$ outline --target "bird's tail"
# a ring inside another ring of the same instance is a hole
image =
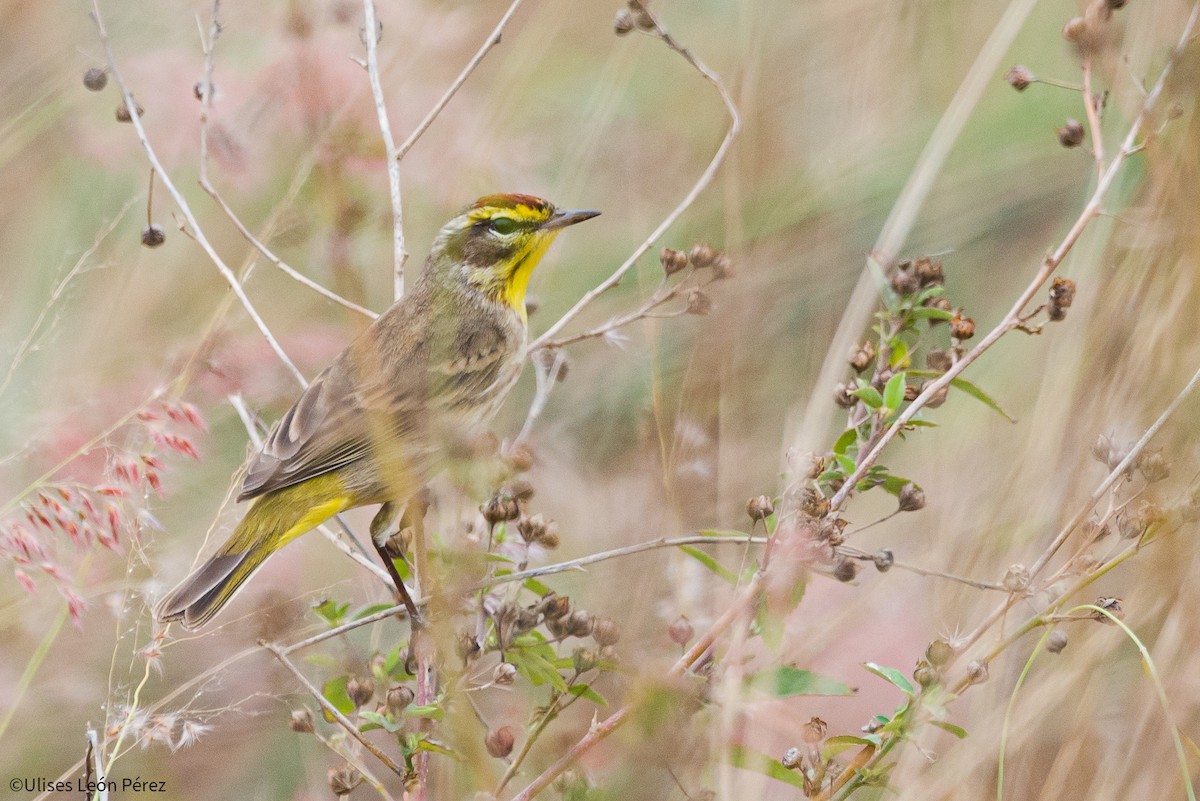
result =
[[[353,504],[350,496],[335,475],[323,480],[313,479],[294,486],[274,491],[255,500],[234,531],[218,551],[159,602],[154,611],[156,619],[162,623],[177,621],[186,629],[196,629],[210,621],[233,597],[240,588],[269,556],[292,540]]]

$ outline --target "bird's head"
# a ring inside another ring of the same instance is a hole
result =
[[[530,275],[558,233],[565,227],[597,216],[600,212],[592,210],[563,211],[543,199],[523,194],[495,194],[482,197],[445,225],[434,242],[430,258],[430,267],[474,288],[495,302],[502,303],[525,315],[525,295]]]

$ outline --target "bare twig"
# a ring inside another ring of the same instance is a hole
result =
[[[260,646],[271,652],[297,679],[315,699],[326,713],[336,720],[348,733],[362,744],[364,748],[375,756],[399,777],[403,778],[407,777],[407,771],[393,760],[362,734],[354,724],[339,710],[328,701],[317,687],[288,659],[284,650],[272,643],[260,641]]]
[[[203,232],[187,201],[166,172],[148,138],[132,95],[117,66],[115,57],[99,8],[99,0],[92,0],[92,18],[105,52],[109,70],[119,87],[132,124],[148,159],[169,192],[188,225],[190,234],[205,252],[229,285],[248,314],[279,359],[302,387],[307,386],[307,381],[280,345],[257,311],[234,274],[216,251]]]
[[[394,299],[398,301],[404,295],[404,279],[403,268],[407,257],[403,229],[403,213],[398,156],[384,100],[377,58],[377,50],[379,27],[373,0],[363,0],[364,10],[364,36],[367,53],[367,70],[381,133],[385,146],[390,195],[393,217],[394,262]]]
[[[700,194],[712,181],[724,161],[731,146],[741,129],[741,119],[735,104],[722,79],[701,62],[686,48],[677,43],[655,18],[656,29],[651,35],[657,36],[671,49],[679,54],[716,88],[730,117],[730,125],[721,143],[706,168],[680,203],[666,216],[641,245],[605,280],[587,293],[529,346],[530,352],[550,346],[558,333],[573,319],[600,296],[618,285],[622,279],[636,263],[663,235],[693,203]]]
[[[525,0],[514,0],[479,49],[438,101],[395,152],[395,161],[402,159],[426,131],[489,52],[501,42],[502,32],[515,12]]]
[[[103,761],[103,753],[98,740],[98,734],[89,721],[86,728],[86,736],[88,744],[88,751],[91,761],[89,768],[94,771],[97,790],[94,796],[94,801],[108,801],[108,786],[105,781],[106,773]]]
[[[1098,178],[1102,177],[1104,169],[1104,158],[1102,130],[1098,114],[1097,103],[1092,91],[1092,76],[1093,68],[1091,56],[1084,59],[1082,67],[1083,81],[1083,98],[1095,165]]]

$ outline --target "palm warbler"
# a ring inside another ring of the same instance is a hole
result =
[[[190,630],[208,622],[272,553],[337,513],[355,506],[389,502],[406,503],[447,460],[448,444],[469,436],[490,420],[518,378],[524,362],[527,340],[526,289],[531,273],[561,229],[600,214],[592,210],[561,211],[545,200],[522,194],[496,194],[481,198],[441,228],[417,284],[351,343],[306,389],[248,464],[238,500],[253,499],[246,514],[221,548],[159,603],[154,613],[160,622],[177,621]]]

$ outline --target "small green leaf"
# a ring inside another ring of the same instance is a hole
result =
[[[881,745],[882,741],[878,736],[870,735],[864,737],[849,735],[838,735],[827,739],[824,743],[820,754],[824,760],[828,760],[840,753],[853,747],[872,746],[877,747]]]
[[[737,585],[737,577],[735,573],[724,566],[712,556],[692,546],[679,546],[681,550],[694,558],[706,567],[712,572],[732,585]]]
[[[550,588],[548,586],[534,578],[530,578],[523,581],[523,586],[538,596],[545,596],[550,592]]]
[[[391,675],[400,662],[401,647],[408,643],[398,643],[384,656],[383,670],[386,675]]]
[[[949,320],[953,318],[953,313],[937,308],[920,306],[912,309],[909,314],[914,319]]]
[[[378,603],[365,606],[352,615],[352,620],[359,620],[381,611],[392,608],[395,604],[387,603]]]
[[[804,789],[804,781],[800,773],[784,767],[780,760],[741,745],[735,745],[730,748],[729,753],[730,764],[739,769],[755,771],[774,779]]]
[[[519,673],[536,686],[548,684],[562,692],[567,692],[567,684],[550,659],[545,656],[536,648],[515,649],[508,653],[509,660],[517,667]]]
[[[832,449],[834,454],[845,454],[850,446],[855,445],[858,440],[858,431],[854,428],[850,428],[843,432],[836,441]]]
[[[331,627],[335,627],[340,624],[349,608],[349,603],[339,604],[331,599],[326,599],[317,604],[312,607]]]
[[[1018,422],[1005,412],[993,398],[980,388],[968,380],[956,377],[949,382],[951,386],[975,398],[1004,417],[1010,422],[1015,423]],[[942,376],[941,372],[928,370],[914,370],[909,373],[915,376],[936,378]]]
[[[358,726],[360,731],[366,731],[378,728],[384,729],[390,733],[394,733],[402,727],[402,723],[390,721],[384,716],[377,712],[371,711],[363,711],[359,713],[359,717],[370,723]]]
[[[905,392],[906,376],[905,372],[901,371],[896,373],[888,380],[883,393],[883,404],[885,408],[892,412],[897,411],[904,399]]]
[[[404,716],[409,717],[437,720],[442,720],[445,714],[443,709],[440,705],[434,704],[429,704],[425,705],[411,705],[404,710]]]
[[[569,691],[572,695],[585,698],[600,706],[608,707],[608,703],[605,698],[595,691],[588,684],[574,684],[569,687]]]
[[[517,561],[512,557],[501,554],[488,552],[480,555],[484,561],[508,563],[514,563]]]
[[[354,712],[355,704],[349,697],[346,689],[349,681],[349,676],[342,676],[326,682],[322,689],[322,696],[336,709],[344,715],[348,715]],[[323,713],[327,721],[332,722],[336,719],[327,711],[323,709]]]
[[[883,398],[875,388],[869,385],[865,385],[849,392],[850,395],[860,398],[869,408],[877,409],[883,405]]]
[[[871,662],[866,662],[862,664],[868,671],[890,683],[902,690],[907,695],[913,695],[915,691],[913,686],[906,676],[898,670]]]
[[[840,454],[834,454],[834,460],[842,472],[840,475],[851,475],[857,467],[855,461],[847,456]]]
[[[417,741],[415,750],[424,751],[457,758],[457,756],[452,750],[428,738]]]
[[[930,723],[952,734],[959,739],[963,739],[968,736],[968,732],[960,726],[944,721],[932,720]]]
[[[908,345],[903,339],[897,338],[890,345],[891,349],[888,361],[889,366],[894,368],[899,367],[907,367],[911,362]]]
[[[747,682],[762,687],[776,697],[800,696],[836,696],[853,694],[853,690],[846,685],[834,679],[806,670],[790,666],[783,666],[776,669],[753,674],[747,677]]]

